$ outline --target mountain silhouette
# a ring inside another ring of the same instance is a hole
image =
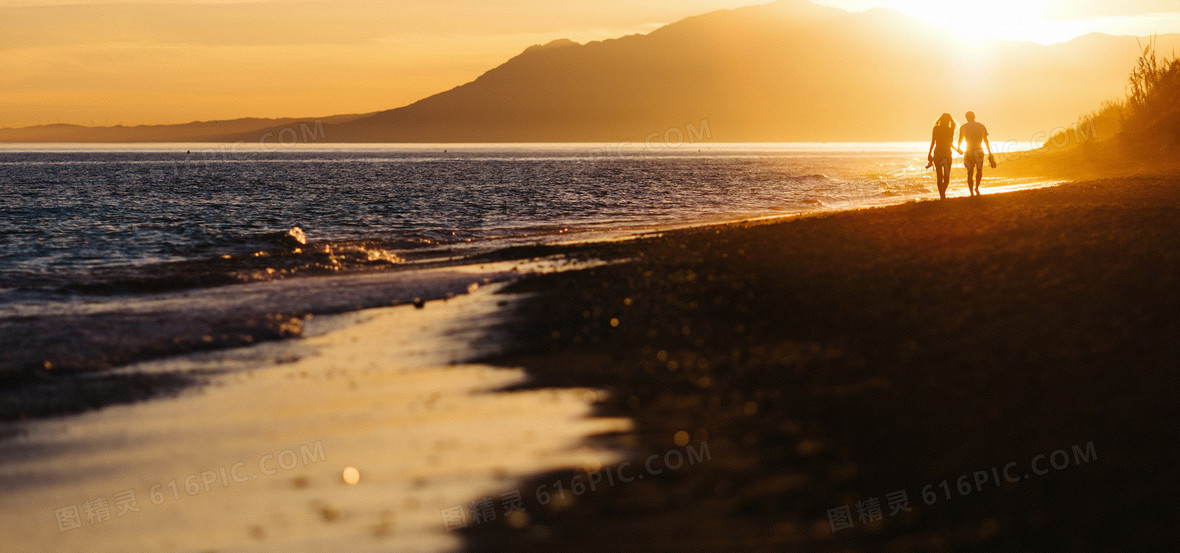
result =
[[[257,141],[272,138],[295,123],[322,125],[324,142],[642,142],[704,138],[714,141],[859,141],[922,140],[939,113],[974,110],[998,137],[1021,140],[1044,138],[1099,103],[1122,95],[1127,72],[1140,51],[1136,38],[1090,35],[1052,46],[986,39],[976,47],[962,45],[956,29],[937,27],[885,8],[853,13],[797,0],[783,0],[773,4],[718,11],[682,20],[646,34],[580,44],[565,39],[532,47],[471,82],[397,109],[339,119],[284,120],[273,125],[199,136],[202,140]],[[1158,37],[1162,51],[1180,43],[1180,34]],[[192,140],[192,135],[175,127],[175,140]],[[0,140],[11,140],[13,130],[3,130]]]
[[[194,122],[185,124],[89,127],[80,125],[60,124],[42,125],[19,128],[0,129],[0,142],[222,142],[233,136],[244,133],[258,140],[264,136],[273,136],[276,143],[281,143],[277,135],[281,131],[286,139],[293,130],[300,138],[313,135],[322,137],[323,126],[354,120],[368,114],[358,115],[354,114],[315,118],[244,118],[231,120]],[[265,135],[263,129],[275,129],[274,133]]]

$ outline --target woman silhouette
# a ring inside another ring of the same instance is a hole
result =
[[[950,172],[952,164],[952,149],[956,149],[953,144],[956,124],[952,116],[948,113],[944,113],[938,120],[933,128],[931,144],[928,153],[928,169],[932,164],[936,170],[938,187],[941,199],[946,199],[946,194],[950,181]]]

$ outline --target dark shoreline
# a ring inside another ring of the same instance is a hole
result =
[[[469,551],[1164,551],[1173,549],[1178,492],[1177,363],[1180,359],[1180,177],[1143,177],[1078,183],[1032,191],[670,232],[659,238],[612,244],[592,254],[628,262],[578,272],[525,278],[508,291],[531,292],[510,332],[525,346],[496,362],[528,369],[536,386],[591,386],[611,392],[598,413],[635,419],[636,435],[601,437],[634,446],[641,458],[678,448],[674,435],[686,431],[691,445],[708,444],[711,461],[581,495],[562,508],[542,507],[525,492],[529,525],[512,529],[501,519],[466,529]],[[1095,456],[1063,470],[957,494],[956,479],[1076,447]],[[833,532],[828,510],[850,505],[855,528]],[[856,501],[878,499],[884,515],[866,524],[857,519]],[[889,515],[885,495],[906,489],[912,511]],[[924,505],[922,489],[948,480],[951,498]],[[578,476],[568,473],[540,475],[519,488],[528,491]]]

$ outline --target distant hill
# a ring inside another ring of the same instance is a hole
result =
[[[305,142],[302,137],[320,136],[324,125],[340,124],[357,119],[369,114],[357,115],[341,115],[319,118],[282,118],[274,119],[252,118],[167,125],[153,125],[92,127],[62,124],[43,125],[18,128],[0,129],[0,142],[225,142],[229,137],[245,133],[252,137],[252,141],[257,141],[265,135],[264,129],[272,129],[271,134],[275,142],[280,142],[279,133],[283,133],[283,138],[290,138],[290,132],[295,132],[299,142]]]
[[[1043,139],[1102,101],[1122,96],[1127,72],[1141,50],[1134,37],[1089,35],[1055,46],[989,40],[978,49],[956,47],[955,30],[939,28],[890,10],[851,13],[798,0],[784,0],[773,4],[714,12],[673,23],[648,34],[582,44],[564,40],[530,48],[472,82],[397,109],[343,119],[283,120],[260,127],[254,126],[217,133],[191,126],[159,128],[152,140],[194,140],[199,129],[202,140],[257,141],[298,123],[322,123],[325,142],[548,142],[555,141],[636,142],[707,138],[713,141],[816,141],[923,140],[937,115],[949,110],[962,122],[962,112],[973,108],[998,137],[1021,140]],[[1161,50],[1180,45],[1180,34],[1159,37]],[[11,141],[18,131],[0,130],[0,140]],[[71,129],[75,141],[89,132]],[[104,128],[93,136],[108,136],[113,128]]]

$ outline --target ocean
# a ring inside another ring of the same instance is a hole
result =
[[[460,294],[477,283],[512,278],[509,270],[489,269],[473,283],[471,273],[438,271],[495,258],[495,252],[515,246],[617,238],[681,226],[754,217],[780,216],[890,204],[936,196],[932,172],[924,169],[926,144],[708,144],[648,148],[638,145],[300,145],[274,148],[208,144],[92,145],[5,145],[0,148],[0,348],[9,353],[0,362],[0,374],[24,370],[77,371],[112,367],[135,360],[196,349],[226,347],[299,333],[299,321],[308,314],[334,313]],[[984,192],[1041,186],[1041,180],[987,179]],[[951,195],[967,195],[960,175],[956,173]],[[291,237],[297,226],[305,236],[303,243]]]

